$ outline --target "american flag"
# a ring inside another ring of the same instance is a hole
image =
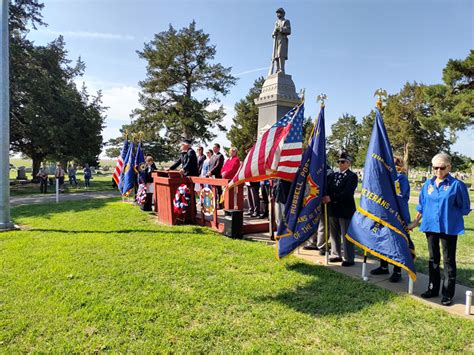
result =
[[[303,103],[296,106],[291,110],[281,119],[266,131],[263,135],[258,138],[256,143],[249,152],[239,170],[229,184],[227,188],[249,181],[258,181],[273,178],[279,178],[291,181],[294,179],[302,158],[302,129],[304,117],[304,105]]]
[[[119,185],[122,172],[124,163],[124,160],[127,153],[129,144],[128,139],[125,139],[121,152],[117,160],[117,163],[112,177],[116,184]]]

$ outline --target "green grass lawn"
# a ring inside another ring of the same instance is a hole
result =
[[[321,266],[312,265],[293,257],[280,261],[275,260],[274,249],[263,244],[228,239],[204,228],[189,226],[172,228],[156,224],[152,216],[141,212],[138,208],[115,200],[91,200],[48,205],[21,206],[11,210],[15,221],[23,226],[24,230],[0,233],[0,352],[94,352],[102,350],[118,352],[283,352],[409,352],[474,351],[474,322],[429,307],[405,295],[399,295],[345,276]]]

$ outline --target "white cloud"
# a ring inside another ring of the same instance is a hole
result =
[[[103,133],[105,140],[115,137],[120,136],[119,128],[124,124],[130,123],[130,115],[133,109],[137,108],[139,105],[138,100],[139,90],[137,87],[129,86],[121,86],[103,90],[103,104],[108,107],[107,113],[106,126]]]
[[[127,85],[122,83],[105,81],[89,76],[84,76],[84,77],[76,79],[76,86],[80,89],[84,82],[89,92],[92,95],[101,89],[102,95],[103,106],[108,107],[106,114],[107,117],[105,121],[106,128],[103,131],[104,141],[120,136],[120,129],[122,125],[130,123],[130,115],[132,111],[139,106],[138,98],[140,90],[137,86]]]
[[[134,36],[126,34],[122,34],[108,33],[98,32],[76,31],[59,31],[47,29],[42,29],[38,30],[39,33],[50,34],[56,36],[62,35],[67,38],[67,37],[82,38],[90,39],[111,40],[134,40],[135,38]]]
[[[267,70],[269,70],[269,66],[265,67],[264,67],[253,69],[248,70],[240,72],[240,73],[235,74],[235,76],[242,76],[248,74],[262,71]]]

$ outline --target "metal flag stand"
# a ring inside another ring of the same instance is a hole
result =
[[[366,274],[367,258],[367,253],[368,252],[364,251],[364,258],[362,266],[362,277],[363,281],[368,281],[369,279]]]

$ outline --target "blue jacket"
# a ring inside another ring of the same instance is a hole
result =
[[[420,231],[424,232],[443,233],[449,235],[455,235],[464,234],[464,223],[463,216],[469,214],[470,210],[470,204],[469,195],[465,184],[449,174],[437,187],[434,177],[428,180],[424,184],[419,196],[419,203],[416,208],[422,215],[422,219]]]

